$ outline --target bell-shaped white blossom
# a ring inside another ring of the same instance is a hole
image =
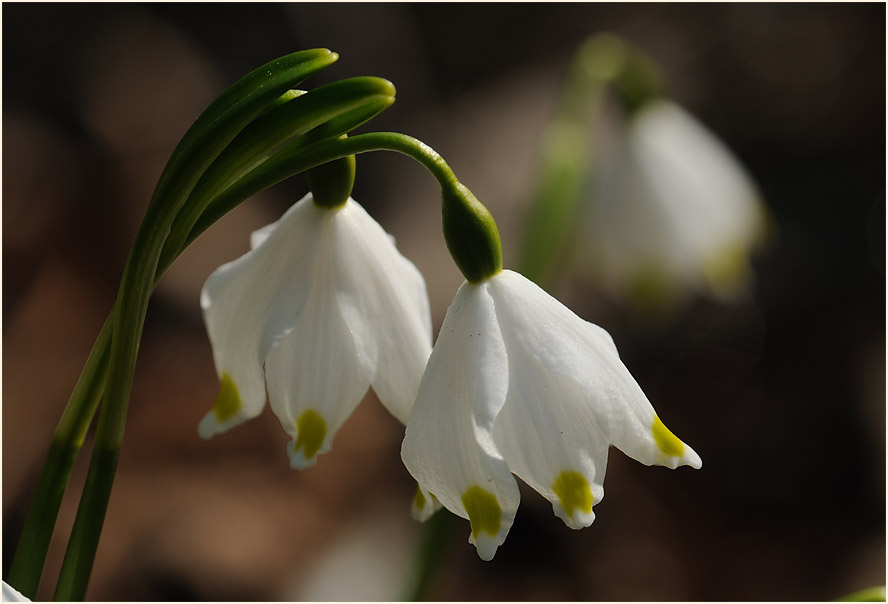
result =
[[[602,134],[595,145],[599,161],[593,180],[594,201],[589,209],[590,231],[585,234],[603,286],[616,296],[645,296],[655,298],[647,302],[671,302],[693,291],[726,299],[743,290],[750,280],[749,254],[763,237],[765,224],[763,207],[756,187],[732,153],[698,121],[672,101],[661,99],[646,101],[611,139]]]
[[[611,443],[639,462],[649,465],[702,467],[701,458],[666,428],[620,358],[608,332],[580,318],[525,277],[510,271],[502,271],[483,282],[463,284],[448,310],[422,381],[402,446],[402,460],[419,485],[421,495],[434,495],[447,509],[471,522],[471,538],[482,559],[490,560],[510,529],[519,503],[519,492],[514,473],[551,502],[555,512],[571,529],[589,526],[595,517],[591,508],[601,500],[608,448]]]
[[[267,392],[271,407],[292,440],[288,448],[291,466],[301,468],[313,464],[317,454],[329,451],[333,437],[372,385],[381,402],[403,423],[407,421],[423,370],[431,351],[431,325],[429,303],[424,280],[415,266],[398,252],[391,237],[353,199],[333,209],[316,205],[310,194],[290,208],[280,220],[253,233],[250,252],[214,272],[203,287],[201,303],[221,384],[218,400],[200,423],[199,434],[206,439],[258,415],[264,407]]]

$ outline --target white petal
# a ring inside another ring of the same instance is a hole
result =
[[[492,433],[494,422],[504,403],[508,384],[506,353],[487,283],[476,285],[464,283],[449,308],[420,386],[416,402],[408,423],[402,449],[402,458],[407,468],[425,492],[433,494],[452,512],[471,521],[473,530],[469,541],[475,544],[482,559],[490,560],[504,540],[513,521],[520,499],[517,483],[493,441]]]
[[[31,601],[6,582],[2,580],[2,601],[7,602],[26,602]]]
[[[552,372],[540,364],[511,333],[514,326],[500,313],[500,322],[508,349],[510,386],[506,402],[496,421],[494,432],[495,441],[512,471],[551,502],[555,513],[571,528],[578,529],[590,525],[594,519],[592,506],[600,502],[604,493],[603,486],[609,442],[598,426],[584,394],[577,382]],[[494,299],[497,305],[504,301]]]
[[[337,215],[335,232],[337,264],[340,268],[337,295],[342,315],[354,335],[357,351],[379,399],[402,423],[406,424],[432,347],[430,308],[424,280],[414,265],[398,252],[392,239],[372,217],[356,202],[350,199]]]
[[[411,508],[411,514],[414,519],[424,523],[427,520],[442,507],[440,501],[432,494],[426,491],[418,484],[417,485]]]
[[[296,324],[268,355],[265,366],[270,405],[285,429],[293,439],[288,448],[292,468],[303,468],[313,464],[317,454],[329,451],[334,435],[360,402],[369,387],[369,378],[358,358],[353,336],[343,318],[336,297],[336,275],[332,249],[333,233],[328,229],[319,245],[311,281],[305,284],[310,290],[309,298]]]
[[[596,202],[590,209],[594,256],[600,258],[599,270],[608,288],[621,292],[647,282],[659,286],[658,294],[675,294],[684,289],[706,287],[714,294],[730,296],[749,280],[748,254],[761,236],[764,224],[759,193],[739,162],[722,143],[700,123],[673,102],[658,100],[645,104],[633,118],[616,150],[603,160],[598,172]]]
[[[491,290],[497,302],[497,311],[503,325],[510,324],[510,332],[543,368],[577,382],[582,391],[595,421],[609,441],[631,457],[647,465],[657,464],[673,468],[684,464],[697,468],[703,464],[695,452],[665,429],[645,395],[620,359],[612,339],[605,330],[580,318],[536,285],[519,274],[509,271],[504,271],[490,280]]]
[[[215,408],[202,421],[198,431],[205,438],[227,430],[260,413],[265,404],[265,384],[262,365],[266,357],[277,341],[293,327],[301,312],[309,291],[308,281],[318,239],[322,234],[327,212],[316,207],[309,195],[286,212],[260,246],[236,260],[221,267],[210,276],[201,293],[201,303],[218,373],[223,383],[222,394],[227,403]]]
[[[640,170],[639,177],[647,180],[660,205],[664,220],[674,232],[674,244],[685,256],[685,261],[699,271],[702,263],[715,257],[730,247],[749,247],[757,236],[762,221],[758,202],[760,195],[738,161],[723,144],[699,122],[674,103],[661,100],[647,104],[634,120],[630,136]]]
[[[696,259],[690,263],[681,242],[677,241],[674,223],[675,215],[659,201],[653,186],[640,166],[637,147],[624,141],[602,165],[599,172],[595,202],[589,209],[590,224],[593,235],[589,244],[593,247],[595,256],[600,258],[603,277],[610,288],[620,291],[644,273],[662,274],[668,279],[692,280],[697,269]]]
[[[255,249],[264,243],[273,230],[278,226],[277,220],[276,222],[266,225],[250,234],[250,249]]]

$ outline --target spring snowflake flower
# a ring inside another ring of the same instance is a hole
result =
[[[590,525],[594,519],[593,506],[601,500],[608,448],[612,444],[645,465],[702,467],[701,458],[666,428],[642,391],[620,359],[611,337],[604,329],[583,320],[522,275],[503,270],[478,283],[464,282],[449,308],[422,381],[402,446],[402,460],[421,488],[415,505],[420,508],[434,495],[447,509],[471,522],[471,538],[481,558],[489,561],[504,541],[517,511],[520,496],[514,473],[551,502],[555,513],[574,530]]]
[[[329,451],[334,434],[353,411],[371,385],[381,401],[402,424],[407,421],[431,347],[431,320],[425,282],[416,267],[398,252],[391,237],[352,198],[334,209],[318,206],[310,194],[290,208],[280,220],[251,234],[251,252],[213,272],[203,288],[201,302],[221,385],[219,397],[199,426],[199,434],[206,439],[258,415],[264,407],[267,392],[271,407],[292,440],[288,447],[291,466],[299,469],[313,464],[317,454]]]
[[[647,102],[636,110],[620,133],[610,153],[605,150],[596,177],[595,201],[590,210],[591,232],[587,238],[595,247],[594,253],[604,285],[615,294],[653,298],[653,302],[674,299],[685,292],[696,291],[727,299],[742,291],[751,278],[749,254],[762,238],[765,222],[759,192],[736,158],[710,131],[675,103],[663,98]],[[598,145],[607,149],[607,140],[602,138]]]

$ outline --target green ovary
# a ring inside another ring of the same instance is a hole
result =
[[[683,455],[684,444],[665,426],[658,416],[655,416],[652,428],[653,436],[656,443],[663,453],[670,456],[679,457]]]
[[[568,470],[560,472],[554,482],[552,488],[558,498],[565,513],[572,518],[575,510],[579,510],[585,514],[591,513],[594,500],[589,483],[583,475],[576,471]]]
[[[461,501],[469,517],[472,535],[475,539],[482,532],[494,538],[499,532],[502,516],[502,510],[495,495],[477,485],[473,485],[462,494]]]
[[[298,430],[298,435],[294,446],[294,450],[302,449],[305,459],[308,460],[314,458],[324,442],[327,430],[326,422],[322,416],[316,411],[312,409],[308,409],[302,413],[295,422]]]
[[[239,412],[243,405],[236,384],[226,372],[221,378],[220,390],[212,408],[214,414],[219,424],[232,418]]]

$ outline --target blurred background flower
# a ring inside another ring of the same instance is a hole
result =
[[[6,570],[53,427],[115,296],[123,263],[159,173],[179,138],[204,107],[229,83],[264,61],[294,50],[325,45],[342,54],[339,63],[309,82],[310,86],[357,74],[385,77],[397,84],[399,101],[371,125],[415,135],[444,155],[462,181],[491,209],[500,227],[506,267],[516,267],[542,139],[576,47],[591,34],[606,30],[623,36],[656,59],[670,85],[670,97],[697,117],[739,157],[766,198],[779,237],[755,260],[756,286],[731,305],[696,299],[669,324],[640,325],[583,279],[554,279],[549,291],[573,310],[611,332],[623,359],[658,411],[707,461],[702,472],[667,472],[612,455],[598,522],[578,533],[552,521],[550,505],[527,490],[508,541],[490,564],[481,561],[455,529],[427,596],[437,599],[636,600],[819,600],[885,581],[885,10],[882,4],[747,5],[593,4],[306,4],[3,5],[3,561]],[[273,220],[307,190],[298,177],[246,203],[202,236],[163,278],[149,310],[119,469],[88,597],[92,599],[397,599],[407,582],[422,529],[408,514],[415,486],[398,458],[404,428],[378,404],[360,405],[328,455],[304,473],[291,470],[283,453],[287,440],[271,413],[206,443],[194,429],[219,385],[200,315],[199,289],[216,266],[247,251],[248,233]],[[440,229],[439,187],[421,168],[402,156],[359,156],[355,195],[426,276],[436,331],[462,277],[447,255]],[[76,465],[45,575],[57,574],[89,456]],[[347,582],[335,567],[355,567]],[[38,595],[51,596],[52,579]]]
[[[645,319],[666,319],[686,306],[688,299],[698,294],[729,302],[747,292],[753,281],[750,257],[764,242],[768,215],[755,184],[732,152],[697,119],[668,97],[668,86],[654,59],[620,37],[608,33],[590,36],[577,50],[563,88],[555,116],[543,134],[537,186],[529,207],[521,269],[545,287],[562,278],[583,281]]]

